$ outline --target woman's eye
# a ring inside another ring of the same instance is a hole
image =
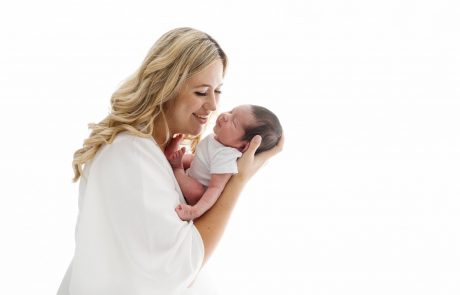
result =
[[[196,95],[201,96],[205,96],[208,94],[205,92],[195,92]]]
[[[215,90],[215,93],[220,94],[223,92],[220,90]]]

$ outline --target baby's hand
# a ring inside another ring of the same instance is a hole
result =
[[[178,169],[176,168],[183,169],[184,169],[183,162],[183,160],[182,162],[185,152],[185,147],[182,147],[181,149],[174,152],[168,159],[173,169]]]

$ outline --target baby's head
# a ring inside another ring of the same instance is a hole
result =
[[[256,154],[273,148],[280,140],[282,133],[282,127],[276,115],[272,112],[264,107],[253,105],[241,105],[228,112],[224,112],[218,116],[214,129],[215,139],[224,145],[236,148],[243,152],[248,148],[250,140],[256,135],[262,136],[262,141],[256,152]]]

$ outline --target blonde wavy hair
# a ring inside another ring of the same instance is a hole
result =
[[[89,124],[90,136],[84,141],[83,146],[74,153],[72,165],[74,172],[74,183],[82,176],[83,166],[88,162],[93,159],[99,148],[105,144],[110,144],[119,133],[125,131],[140,137],[152,137],[156,123],[160,118],[166,125],[166,143],[170,138],[165,115],[165,104],[175,98],[186,80],[196,73],[200,71],[217,59],[221,60],[223,64],[224,74],[227,67],[227,59],[226,55],[217,42],[207,34],[192,28],[175,28],[161,36],[149,51],[140,68],[124,82],[113,94],[111,98],[111,109],[108,115],[101,122]],[[195,137],[190,139],[193,147],[199,141],[199,137]]]

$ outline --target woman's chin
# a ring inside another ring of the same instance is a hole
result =
[[[194,128],[193,130],[189,130],[189,135],[193,136],[197,136],[201,134],[205,130],[204,126],[199,127],[201,128]]]

